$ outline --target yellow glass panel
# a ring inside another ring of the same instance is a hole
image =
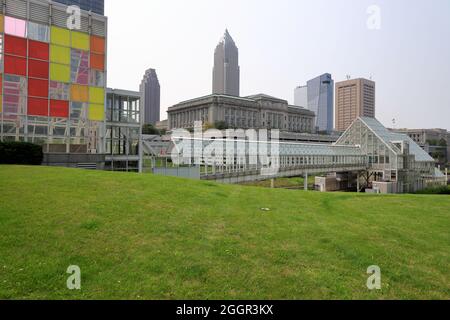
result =
[[[84,33],[73,31],[72,32],[71,38],[72,44],[72,48],[80,49],[81,50],[88,51],[90,47],[90,39],[89,35]]]
[[[51,45],[50,52],[50,61],[63,64],[70,65],[71,59],[71,53],[70,48],[67,47],[63,47],[55,45]]]
[[[3,97],[4,96],[0,95],[0,113],[2,113],[2,107],[3,101]]]
[[[90,104],[89,106],[88,115],[88,119],[92,121],[103,121],[105,118],[105,114],[104,105],[100,104]]]
[[[95,104],[104,104],[104,90],[103,88],[93,87],[89,87],[89,102]]]
[[[4,16],[2,15],[0,15],[0,33],[3,33],[4,31]]]
[[[51,28],[51,43],[69,47],[70,45],[70,31],[67,29],[60,28],[53,26]]]
[[[72,85],[71,88],[71,99],[72,101],[81,102],[88,102],[89,98],[89,88],[88,86],[76,85]]]
[[[52,63],[50,65],[50,80],[55,81],[69,83],[70,81],[70,66]]]

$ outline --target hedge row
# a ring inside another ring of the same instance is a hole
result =
[[[6,164],[29,165],[41,165],[43,160],[43,154],[42,147],[31,143],[19,142],[0,142],[0,164]]]

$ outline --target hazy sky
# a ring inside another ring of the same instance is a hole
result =
[[[265,93],[293,102],[293,91],[296,86],[305,84],[307,80],[326,72],[331,73],[335,81],[345,80],[345,76],[373,78],[377,85],[377,118],[388,126],[392,126],[392,119],[396,119],[398,127],[424,128],[439,127],[450,129],[450,0],[418,1],[404,0],[199,0],[106,0],[106,14],[109,19],[108,42],[108,87],[137,90],[146,68],[156,68],[161,85],[161,118],[167,119],[166,109],[181,101],[211,94],[212,88],[213,51],[227,27],[239,48],[241,73],[241,96]],[[381,10],[381,28],[373,31],[367,27],[367,8],[376,4]]]

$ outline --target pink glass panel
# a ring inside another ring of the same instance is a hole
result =
[[[27,25],[26,21],[6,16],[5,19],[5,33],[16,36],[25,38],[26,37],[26,33]]]

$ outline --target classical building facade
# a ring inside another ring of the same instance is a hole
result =
[[[237,46],[227,30],[226,30],[222,39],[215,49],[213,75],[213,94],[222,94],[234,96],[240,96],[240,78],[239,55]]]
[[[190,129],[194,127],[194,121],[200,121],[214,125],[220,123],[224,124],[227,128],[253,129],[278,129],[282,131],[305,133],[312,133],[314,130],[314,125],[315,113],[301,107],[291,106],[284,100],[262,94],[250,96],[243,98],[214,94],[209,96],[199,98],[179,103],[168,110],[169,129],[183,128]]]
[[[336,83],[336,126],[336,130],[344,132],[358,117],[364,117],[375,118],[375,82],[361,78],[359,79],[354,79]]]

